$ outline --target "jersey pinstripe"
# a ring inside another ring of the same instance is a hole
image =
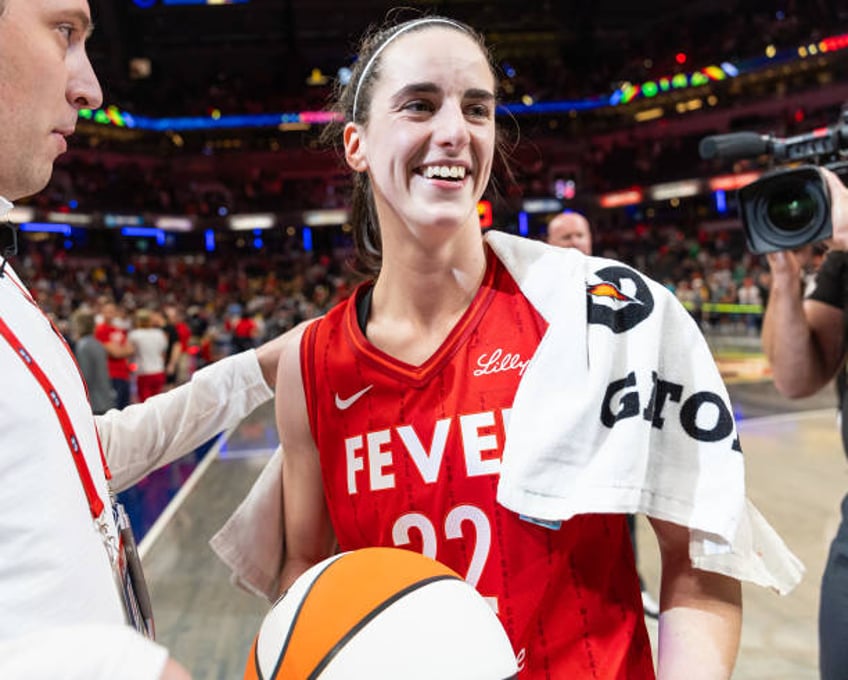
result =
[[[364,288],[307,329],[302,342],[302,370],[311,429],[319,451],[326,499],[339,544],[344,551],[373,545],[406,547],[436,558],[462,574],[495,608],[515,648],[523,680],[579,678],[654,678],[650,645],[642,613],[639,585],[624,516],[581,515],[553,529],[530,523],[498,505],[495,499],[501,453],[515,391],[525,367],[545,331],[545,323],[491,252],[485,278],[472,304],[434,355],[420,366],[407,365],[371,346],[358,325],[355,300]]]

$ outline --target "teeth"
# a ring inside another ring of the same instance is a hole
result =
[[[429,166],[425,168],[424,174],[426,178],[431,178],[436,177],[448,179],[464,179],[466,172],[466,168],[462,166]]]

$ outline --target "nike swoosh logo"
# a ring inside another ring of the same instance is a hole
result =
[[[356,401],[370,390],[374,386],[372,384],[347,398],[342,399],[337,392],[335,395],[335,405],[340,410],[345,410],[352,406]]]

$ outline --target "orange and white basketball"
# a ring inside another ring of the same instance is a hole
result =
[[[253,643],[243,680],[434,680],[504,680],[517,676],[517,666],[512,647],[495,613],[477,591],[449,568],[415,552],[392,548],[368,548],[335,555],[304,572],[267,614]]]

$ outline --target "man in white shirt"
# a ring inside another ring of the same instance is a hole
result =
[[[174,460],[238,421],[272,396],[281,339],[210,366],[196,374],[190,383],[137,405],[95,417],[88,402],[83,381],[67,345],[29,294],[26,286],[0,252],[0,392],[0,594],[0,675],[4,680],[60,678],[67,680],[185,680],[190,675],[161,648],[126,625],[125,599],[114,577],[117,531],[109,494],[131,485],[154,468]],[[73,132],[80,109],[100,107],[103,96],[84,47],[92,24],[87,0],[0,0],[0,229],[13,200],[37,193],[48,183],[55,158],[66,150],[66,137]]]

